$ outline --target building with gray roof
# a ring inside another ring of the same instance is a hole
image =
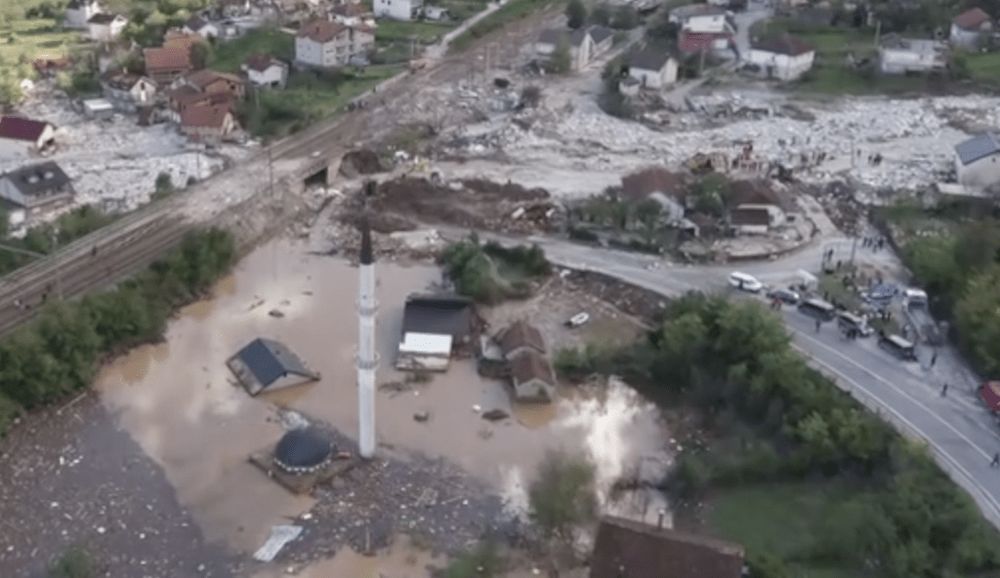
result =
[[[306,367],[302,360],[282,343],[269,339],[257,338],[240,350],[226,362],[228,366],[250,395],[256,395],[266,390],[270,391],[318,380],[320,375]]]
[[[956,176],[959,183],[968,189],[979,190],[987,188],[1000,183],[1000,137],[996,133],[986,132],[975,136],[955,146],[955,162]]]

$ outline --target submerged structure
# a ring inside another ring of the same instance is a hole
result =
[[[257,338],[241,349],[225,363],[250,395],[255,396],[264,391],[270,391],[319,380],[320,374],[311,370],[286,346],[278,341],[262,338]]]
[[[295,475],[315,473],[327,467],[333,458],[335,448],[325,434],[318,429],[312,426],[290,430],[282,437],[275,449],[273,459],[275,465],[285,473]]]

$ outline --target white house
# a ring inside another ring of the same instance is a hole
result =
[[[732,26],[727,22],[725,9],[708,4],[693,4],[678,7],[670,11],[668,20],[678,25],[682,31],[701,34],[705,33],[714,34],[727,32],[733,33]]]
[[[523,402],[549,402],[554,399],[556,383],[554,373],[547,359],[541,354],[533,350],[529,350],[513,358],[510,362],[510,376],[516,400]]]
[[[787,34],[782,36],[770,37],[751,43],[751,49],[746,57],[747,62],[759,66],[762,72],[769,78],[775,78],[787,81],[797,79],[813,67],[815,56],[815,50],[811,45],[796,37]]]
[[[984,39],[992,32],[993,28],[992,18],[984,11],[977,7],[961,13],[953,19],[950,30],[949,39],[952,45],[968,49],[975,49],[979,47]]]
[[[303,24],[296,36],[296,61],[302,65],[326,68],[340,66],[366,59],[368,54],[374,49],[374,34],[371,29],[361,26],[348,26],[328,20],[318,19]]]
[[[678,63],[666,50],[659,50],[648,47],[640,51],[632,54],[628,58],[629,76],[637,80],[642,88],[647,88],[657,90],[674,83],[677,79]]]
[[[396,20],[402,20],[406,21],[416,19],[420,14],[423,8],[423,0],[374,0],[373,5],[373,10],[376,17],[385,17]]]
[[[120,14],[98,13],[91,17],[88,21],[88,35],[91,40],[98,42],[110,43],[116,40],[128,23],[128,19]]]
[[[185,23],[182,29],[183,32],[189,34],[196,34],[207,40],[220,37],[220,32],[218,26],[197,16],[191,16]]]
[[[450,16],[448,9],[444,7],[436,6],[425,6],[423,10],[424,17],[428,20],[435,21],[441,21],[448,20]]]
[[[284,88],[286,84],[288,75],[288,65],[284,62],[269,55],[263,54],[254,54],[247,58],[241,69],[246,73],[250,83],[259,88]]]
[[[127,111],[132,111],[139,107],[152,105],[158,89],[157,84],[148,77],[123,73],[115,75],[109,75],[102,79],[102,93],[116,108]]]
[[[955,164],[957,179],[959,183],[970,189],[983,189],[1000,183],[1000,136],[994,133],[983,133],[956,145],[955,150]]]
[[[0,175],[0,199],[15,209],[11,213],[10,224],[16,225],[39,214],[44,213],[65,205],[72,201],[75,192],[67,175],[55,162],[50,161],[19,168]]]
[[[42,154],[55,146],[55,129],[51,123],[13,116],[1,116],[0,121],[0,158],[12,158],[18,156],[24,156]]]
[[[535,44],[535,55],[541,60],[549,60],[560,44],[565,42],[570,53],[570,68],[574,71],[580,70],[593,60],[611,48],[613,41],[613,32],[606,27],[597,25],[572,31],[556,29],[549,29],[543,30]]]
[[[103,11],[97,0],[71,0],[67,5],[64,20],[64,26],[68,28],[87,29],[89,20],[95,15]]]
[[[879,68],[882,73],[891,74],[904,74],[910,72],[929,72],[937,70],[943,70],[947,64],[946,54],[947,48],[943,42],[924,39],[908,39],[892,34],[883,38],[879,48]]]

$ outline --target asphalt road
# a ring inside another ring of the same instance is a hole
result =
[[[1000,529],[1000,470],[989,465],[994,454],[1000,450],[1000,430],[995,420],[978,400],[975,389],[979,381],[950,348],[939,349],[935,367],[930,367],[930,350],[918,350],[919,362],[901,362],[879,348],[874,337],[850,342],[843,339],[832,323],[827,323],[816,333],[813,320],[787,306],[781,313],[792,338],[793,346],[810,359],[813,365],[907,436],[925,441],[942,468],[973,497],[986,518]],[[547,238],[530,238],[544,248],[550,260],[560,266],[603,273],[666,296],[674,296],[690,290],[735,292],[726,283],[727,274],[736,268],[766,280],[779,281],[794,275],[798,269],[817,271],[822,252],[832,248],[836,258],[846,260],[850,255],[851,241],[838,237],[818,242],[778,260],[751,264],[699,267],[667,264],[659,258],[593,247]],[[885,251],[875,254],[858,250],[857,258],[890,261],[895,258]],[[940,395],[944,383],[949,383],[947,396]],[[760,298],[739,293],[739,298]]]

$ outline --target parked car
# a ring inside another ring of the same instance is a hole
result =
[[[588,313],[584,312],[580,312],[572,317],[564,323],[567,327],[574,328],[579,327],[589,322],[590,317]]]
[[[799,293],[790,289],[777,288],[770,290],[766,293],[766,297],[772,300],[776,300],[786,304],[793,305],[798,304],[801,298]]]
[[[878,345],[898,358],[905,361],[917,361],[914,344],[910,341],[898,335],[887,335],[880,338]]]
[[[762,283],[753,276],[739,272],[734,272],[730,274],[728,279],[729,285],[740,290],[755,293],[760,292],[764,287]]]

